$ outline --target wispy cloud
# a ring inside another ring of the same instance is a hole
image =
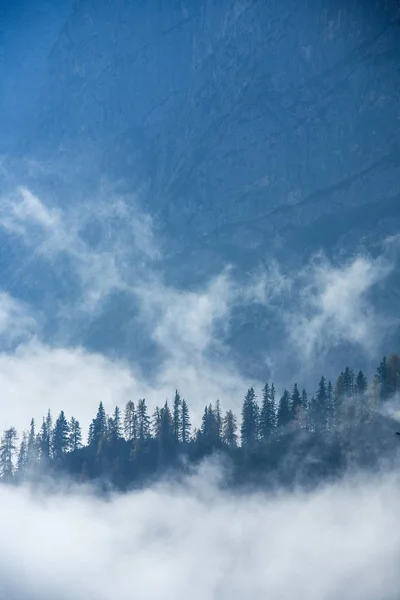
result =
[[[300,349],[307,361],[314,356],[323,354],[342,342],[349,342],[357,345],[360,349],[369,353],[373,353],[379,341],[387,332],[390,322],[376,312],[369,294],[377,285],[385,280],[394,268],[394,264],[381,258],[374,259],[363,256],[359,256],[341,266],[335,266],[322,257],[317,257],[299,276],[298,295],[291,314],[286,315],[287,330],[293,343]]]

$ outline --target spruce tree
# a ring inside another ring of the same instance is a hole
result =
[[[302,405],[300,393],[298,389],[297,383],[295,383],[293,389],[291,397],[291,421],[296,421],[296,422],[300,420],[300,415],[302,407]]]
[[[262,391],[263,397],[261,409],[260,414],[260,439],[264,441],[270,440],[276,428],[276,414],[274,402],[274,398],[272,396],[272,388],[269,387],[268,383],[266,383]]]
[[[108,433],[109,437],[111,443],[115,443],[122,438],[122,430],[121,415],[119,407],[116,405],[113,414],[109,421],[108,429]]]
[[[79,450],[82,446],[82,433],[79,421],[72,416],[69,423],[69,433],[68,446],[68,450],[72,452]]]
[[[4,431],[4,432],[0,442],[0,474],[2,479],[6,482],[12,482],[14,475],[14,466],[13,461],[15,453],[17,449],[16,443],[17,441],[17,433],[15,428],[12,427]]]
[[[125,408],[124,417],[124,429],[125,439],[128,441],[132,441],[136,440],[137,436],[137,416],[134,402],[130,399],[126,404]]]
[[[173,409],[173,437],[176,444],[180,443],[179,442],[181,427],[181,405],[182,401],[178,390],[176,390],[174,398]]]
[[[65,453],[68,449],[69,443],[69,425],[64,413],[64,411],[61,411],[59,416],[56,421],[53,432],[53,453],[55,459],[60,459]]]
[[[142,443],[147,440],[150,436],[150,419],[148,415],[147,408],[146,399],[140,399],[138,403],[137,411],[138,429],[138,442]]]
[[[181,408],[180,431],[180,439],[184,445],[189,441],[191,425],[190,421],[189,410],[187,403],[185,399],[182,400]]]
[[[258,441],[259,425],[259,407],[256,398],[255,392],[252,386],[248,391],[244,399],[242,407],[241,439],[242,447],[253,448]]]
[[[27,465],[27,458],[28,436],[28,432],[24,431],[22,435],[22,439],[20,445],[17,461],[17,469],[18,475],[23,475],[24,472]]]
[[[317,392],[315,396],[314,410],[315,412],[314,418],[315,424],[317,431],[324,432],[328,431],[328,415],[327,396],[327,392],[326,381],[323,375],[320,380]]]
[[[223,419],[222,436],[222,442],[230,448],[236,448],[238,443],[238,439],[237,430],[238,429],[236,416],[233,414],[232,410],[228,410],[225,415]]]
[[[279,403],[277,418],[277,425],[280,429],[288,426],[291,420],[290,396],[289,392],[285,389]]]

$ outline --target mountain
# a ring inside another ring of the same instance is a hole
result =
[[[301,268],[314,253],[322,249],[328,256],[345,258],[366,250],[379,253],[383,239],[397,234],[400,226],[400,146],[399,109],[400,73],[398,65],[400,42],[397,2],[342,0],[264,2],[260,0],[152,0],[77,0],[67,18],[47,59],[47,74],[35,112],[21,138],[18,152],[68,169],[79,182],[82,195],[104,174],[126,191],[139,193],[143,210],[151,214],[165,248],[163,263],[168,281],[181,288],[198,284],[233,263],[242,274],[273,259],[294,269]],[[242,312],[230,342],[239,349],[253,318]],[[399,291],[382,301],[385,312],[394,313]]]

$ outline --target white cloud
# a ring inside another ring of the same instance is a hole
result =
[[[34,315],[29,306],[22,302],[17,300],[4,292],[0,292],[0,341],[6,344],[18,342],[33,336],[38,329],[38,317]]]
[[[188,595],[195,600],[213,598],[234,600],[276,598],[372,600],[397,598],[400,581],[398,563],[400,556],[399,508],[398,499],[400,489],[398,477],[374,475],[370,480],[348,481],[322,488],[312,493],[280,494],[274,497],[262,494],[247,494],[240,496],[220,491],[214,482],[216,476],[205,465],[201,472],[189,479],[181,486],[164,484],[142,491],[114,497],[111,501],[102,502],[83,489],[63,494],[33,496],[26,488],[0,487],[1,514],[0,565],[1,586],[7,598],[23,600],[34,597],[56,600],[99,598],[103,600],[138,598],[151,600],[161,598],[167,600]]]
[[[304,358],[308,360],[314,356],[322,354],[344,341],[356,344],[363,350],[373,354],[378,342],[386,335],[390,323],[376,312],[369,294],[377,285],[385,280],[393,269],[394,265],[382,259],[372,259],[358,255],[355,259],[340,267],[335,267],[326,260],[320,258],[312,263],[298,276],[297,298],[294,298],[293,307],[285,316],[288,334],[297,348],[301,348]]]

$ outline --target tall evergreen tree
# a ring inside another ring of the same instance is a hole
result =
[[[228,410],[225,415],[223,419],[222,440],[224,444],[231,448],[236,448],[238,444],[238,437],[237,432],[238,428],[237,424],[237,420],[232,410]]]
[[[299,421],[301,416],[302,405],[300,393],[298,389],[297,383],[295,383],[293,389],[291,397],[291,421]]]
[[[52,436],[53,432],[52,421],[52,417],[49,409],[47,415],[43,420],[40,431],[39,436],[39,444],[40,458],[45,461],[49,461],[52,455]]]
[[[285,389],[280,399],[278,410],[277,419],[277,427],[282,428],[288,426],[291,420],[290,397],[289,391]]]
[[[31,467],[37,462],[38,458],[38,452],[36,435],[35,426],[35,421],[32,417],[30,424],[30,427],[28,436],[27,451],[27,462]]]
[[[315,400],[314,407],[315,412],[314,419],[317,431],[326,432],[328,428],[328,418],[327,395],[326,379],[323,375],[320,380],[317,392],[315,396]]]
[[[27,458],[28,436],[28,432],[24,431],[22,435],[22,439],[20,445],[17,461],[17,471],[19,475],[23,475],[24,472],[27,465]]]
[[[152,431],[153,435],[156,440],[159,440],[161,436],[161,414],[160,407],[156,406],[153,414],[151,423]]]
[[[146,399],[140,399],[138,403],[137,411],[138,425],[138,442],[142,443],[147,440],[150,436],[150,419],[148,415],[147,408]]]
[[[65,453],[68,449],[69,443],[69,427],[68,422],[65,416],[64,411],[61,411],[59,416],[56,421],[53,432],[53,454],[55,459],[60,459]]]
[[[98,407],[96,417],[93,422],[93,440],[98,441],[106,435],[108,426],[106,413],[102,401],[100,401]]]
[[[217,399],[215,409],[215,419],[216,437],[218,442],[222,442],[222,417],[221,412],[220,403],[219,399]]]
[[[335,402],[333,387],[331,381],[328,381],[327,390],[326,404],[327,414],[327,429],[332,432],[335,430],[336,426]]]
[[[137,423],[137,416],[134,402],[131,400],[129,400],[126,405],[124,415],[124,429],[125,439],[128,441],[132,441],[136,440],[138,428]]]
[[[181,408],[180,431],[180,438],[183,444],[185,444],[189,441],[191,425],[190,421],[189,410],[187,403],[185,399],[182,400]]]
[[[71,417],[69,424],[69,433],[68,446],[68,450],[72,452],[79,450],[82,446],[82,433],[80,424],[78,420],[73,417]]]
[[[17,433],[15,428],[12,427],[4,431],[0,444],[0,474],[2,479],[7,482],[11,482],[14,475],[14,465],[13,463],[14,455],[17,449],[16,443],[17,441]]]
[[[272,395],[272,388],[269,387],[268,383],[266,383],[262,391],[263,397],[261,410],[260,415],[260,438],[265,441],[269,440],[273,434],[276,428],[276,412],[274,402],[274,398]]]
[[[109,421],[108,431],[109,437],[111,443],[115,443],[122,438],[122,430],[121,415],[119,407],[116,405],[113,414]]]
[[[254,388],[252,386],[248,391],[244,399],[242,407],[242,412],[241,435],[242,446],[249,448],[254,447],[258,440],[259,426],[259,407],[257,402]]]
[[[161,458],[165,459],[171,456],[173,447],[175,443],[175,425],[174,420],[168,405],[167,400],[164,405],[160,410],[160,422],[159,445],[161,453]]]
[[[176,390],[174,398],[173,409],[173,435],[175,443],[177,444],[179,443],[181,428],[181,407],[182,401],[178,390]]]

